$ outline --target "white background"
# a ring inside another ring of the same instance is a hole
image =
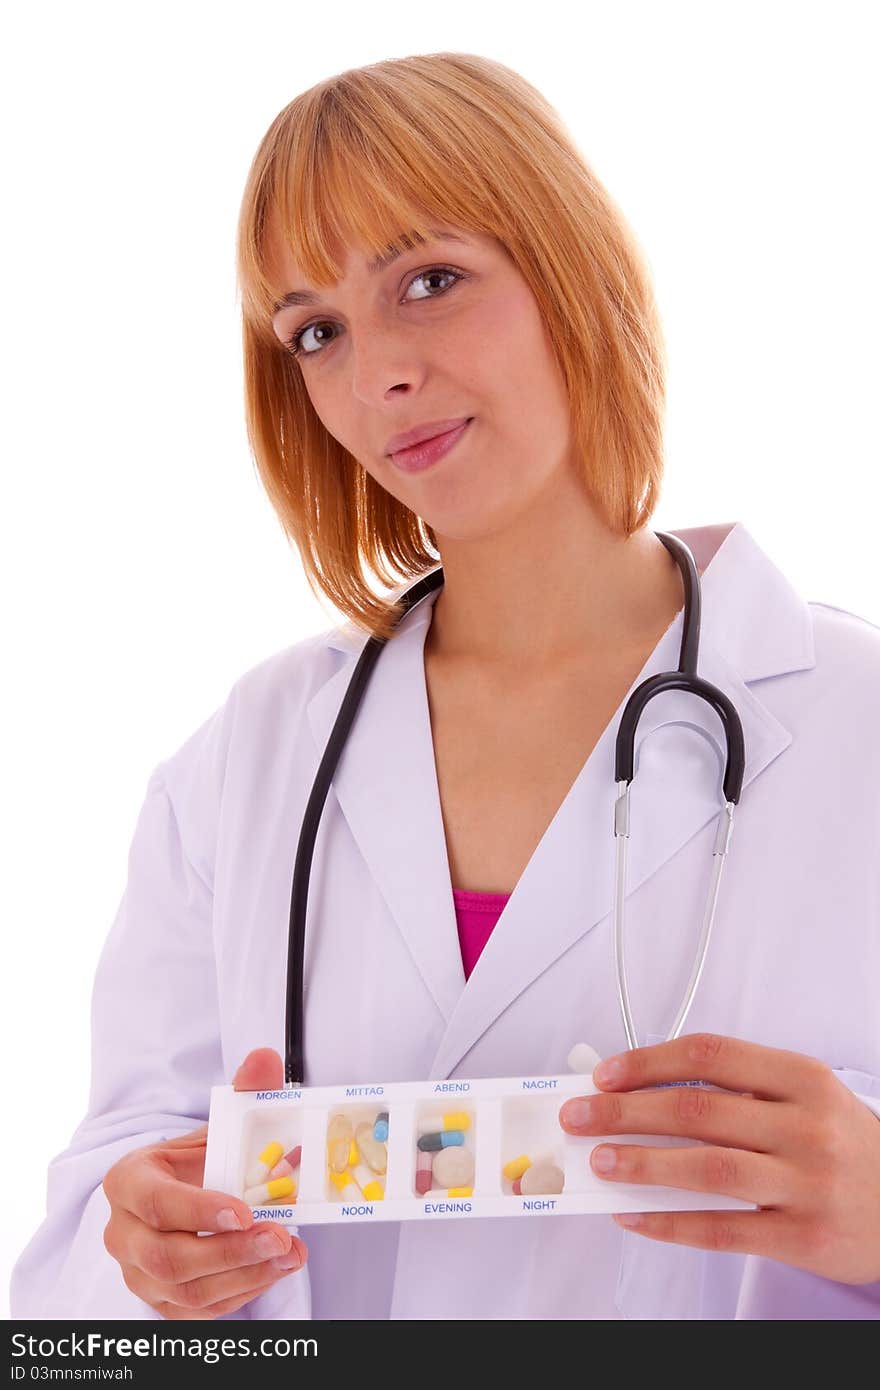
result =
[[[656,283],[670,356],[666,485],[654,529],[741,520],[803,594],[880,622],[878,358],[876,7],[869,3],[587,3],[413,5],[160,3],[143,6],[28,3],[7,16],[0,94],[5,169],[2,462],[3,715],[2,1044],[6,1060],[0,1282],[43,1217],[46,1165],[68,1142],[88,1099],[90,989],[97,958],[124,889],[128,848],[149,772],[218,707],[245,669],[338,618],[314,599],[258,482],[245,438],[233,250],[237,211],[249,163],[269,122],[298,92],[342,69],[413,53],[452,50],[482,54],[514,67],[546,94],[637,233]]]

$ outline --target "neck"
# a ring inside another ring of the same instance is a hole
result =
[[[551,497],[532,499],[526,514],[496,534],[466,540],[437,537],[445,584],[436,598],[426,644],[432,657],[441,659],[474,658],[500,666],[521,664],[526,652],[532,669],[603,653],[653,647],[684,605],[683,581],[676,561],[648,526],[625,538],[610,532],[578,483],[560,492],[558,480]]]

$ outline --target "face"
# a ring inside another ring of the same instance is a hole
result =
[[[273,331],[296,359],[309,399],[325,427],[381,486],[433,527],[439,538],[475,539],[502,531],[526,514],[542,492],[558,485],[562,472],[571,477],[569,408],[563,382],[535,298],[504,247],[494,238],[444,223],[431,226],[438,238],[417,244],[380,268],[370,268],[364,248],[346,247],[343,278],[331,288],[319,291],[305,279],[270,219],[268,269],[279,300],[294,291],[313,293],[315,302],[280,306],[273,319]],[[395,456],[394,436],[422,426],[441,427],[452,447],[432,460],[430,449]]]

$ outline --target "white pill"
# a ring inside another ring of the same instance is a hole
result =
[[[579,1074],[590,1075],[601,1060],[600,1054],[588,1044],[582,1042],[574,1045],[568,1055],[567,1062],[570,1071]]]
[[[476,1168],[473,1153],[462,1146],[450,1146],[435,1153],[433,1161],[433,1180],[436,1187],[445,1189],[471,1186]]]
[[[564,1171],[554,1163],[545,1160],[534,1163],[525,1171],[520,1181],[521,1195],[557,1194],[563,1192],[564,1182]]]

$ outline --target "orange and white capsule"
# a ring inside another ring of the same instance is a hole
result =
[[[294,1202],[296,1194],[296,1184],[291,1177],[287,1176],[267,1181],[246,1189],[244,1195],[244,1201],[251,1206],[259,1206],[281,1200]]]

